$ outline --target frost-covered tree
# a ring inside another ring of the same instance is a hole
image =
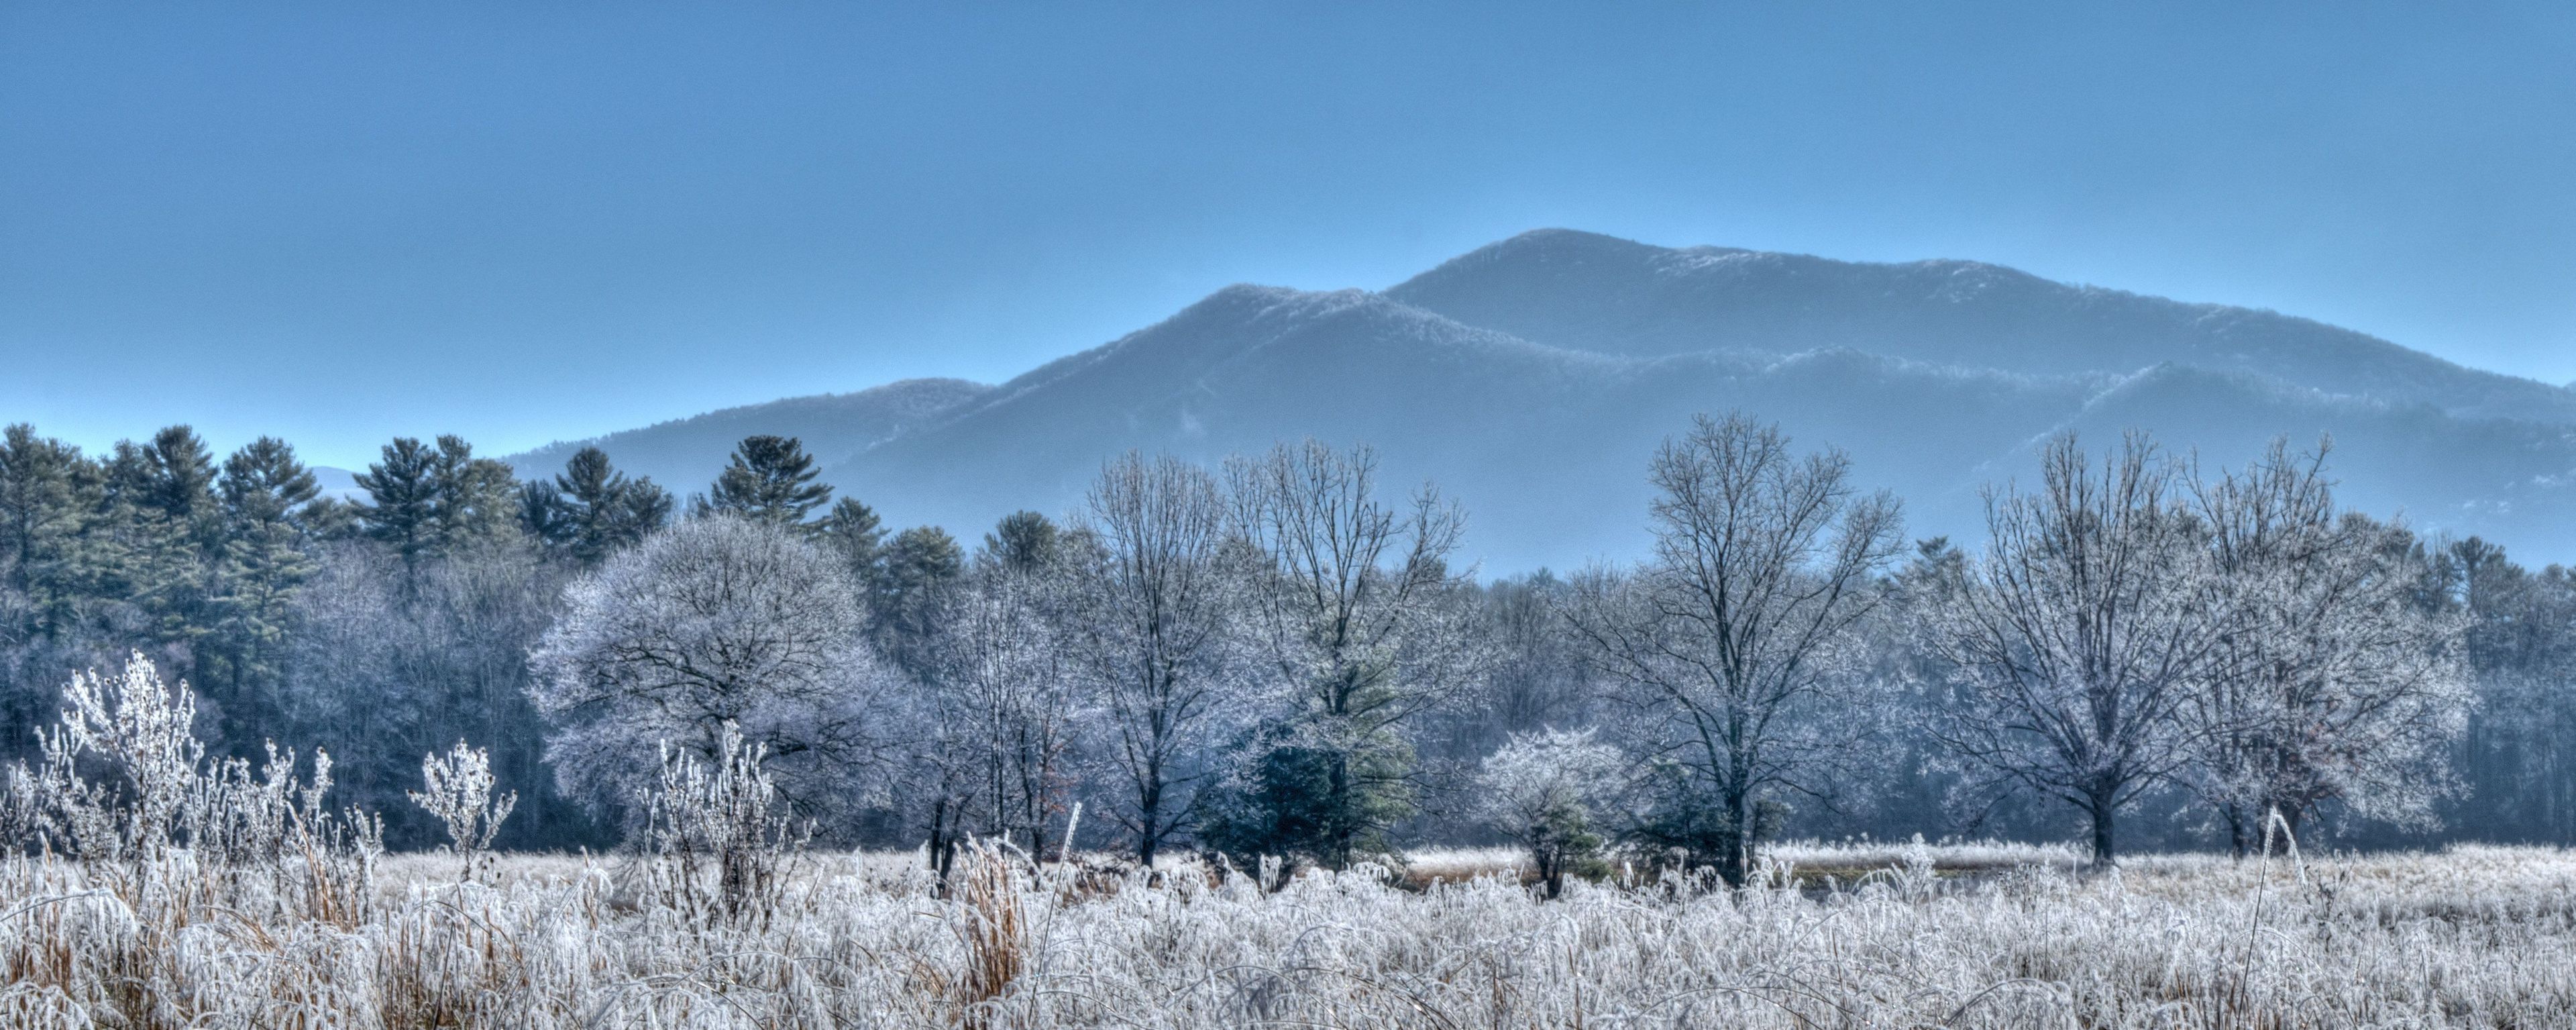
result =
[[[1226,850],[1294,855],[1340,870],[1361,853],[1385,848],[1384,831],[1412,812],[1413,749],[1399,730],[1407,721],[1485,675],[1488,658],[1469,629],[1466,578],[1447,566],[1463,529],[1463,514],[1426,485],[1406,506],[1391,506],[1377,496],[1375,453],[1363,446],[1344,452],[1310,439],[1228,462],[1233,532],[1241,545],[1249,666],[1272,714],[1244,743],[1206,836]]]
[[[439,828],[404,799],[418,784],[418,755],[447,747],[461,737],[486,743],[495,775],[520,791],[519,816],[503,832],[504,847],[567,847],[600,843],[582,809],[553,789],[555,777],[543,761],[545,724],[531,700],[529,654],[556,620],[555,604],[567,577],[563,565],[541,562],[525,547],[487,547],[425,560],[409,581],[397,556],[361,540],[319,545],[319,569],[294,597],[280,693],[282,737],[321,745],[342,756],[341,786],[351,800],[387,816],[390,839],[403,848],[437,843]]]
[[[1779,429],[1736,415],[1719,421],[1702,415],[1687,435],[1664,443],[1651,465],[1654,558],[1628,573],[1596,570],[1578,581],[1567,604],[1568,619],[1602,671],[1623,686],[1645,753],[1666,769],[1661,799],[1639,832],[1654,843],[1681,848],[1696,862],[1712,864],[1729,885],[1744,884],[1758,845],[1758,814],[1784,792],[1827,793],[1826,776],[1847,766],[1869,721],[1854,668],[1857,630],[1884,599],[1875,577],[1901,546],[1899,505],[1887,494],[1863,494],[1850,482],[1849,459],[1837,449],[1799,456]]]
[[[868,799],[880,761],[878,690],[885,679],[864,640],[865,627],[849,581],[836,562],[781,523],[719,515],[685,521],[612,558],[566,590],[563,613],[533,653],[535,703],[553,725],[546,753],[567,793],[604,805],[617,805],[658,774],[661,743],[717,761],[725,726],[732,725],[761,750],[789,799],[805,810],[828,813]]]
[[[2142,434],[2130,434],[2097,470],[2071,433],[2043,446],[2041,487],[2028,493],[2009,487],[1987,492],[1988,546],[1975,561],[1958,566],[1960,578],[1917,612],[1922,639],[1947,668],[1948,693],[1927,728],[1961,764],[1990,785],[2017,784],[2074,806],[2084,814],[2096,863],[2107,865],[2116,857],[2116,817],[2145,791],[2175,776],[2191,756],[2177,716],[2211,659],[2221,602],[2196,525],[2177,497],[2177,468]]]
[[[1163,844],[1180,830],[1193,794],[1208,772],[1206,760],[1216,715],[1230,688],[1223,644],[1232,594],[1221,562],[1227,511],[1215,478],[1202,467],[1169,457],[1149,460],[1133,452],[1107,463],[1089,491],[1078,528],[1094,546],[1075,564],[1079,594],[1067,636],[1110,739],[1099,743],[1121,780],[1115,817],[1132,835],[1139,862],[1151,866]]]
[[[1077,697],[1061,631],[1062,587],[1058,570],[1050,566],[1014,567],[1005,556],[986,553],[966,580],[947,594],[931,652],[929,759],[938,781],[931,816],[931,861],[945,872],[956,847],[974,836],[999,837],[1026,848],[1032,858],[1044,854],[1072,789],[1070,751],[1075,728]]]
[[[1482,796],[1478,814],[1492,827],[1511,836],[1530,851],[1536,872],[1548,898],[1560,895],[1569,863],[1589,857],[1603,842],[1594,825],[1593,805],[1617,791],[1622,773],[1632,765],[1616,748],[1595,740],[1596,730],[1550,731],[1514,735],[1482,763],[1478,783]]]
[[[1584,649],[1563,616],[1569,584],[1543,568],[1528,575],[1488,583],[1483,608],[1486,630],[1497,648],[1497,661],[1482,707],[1488,726],[1499,728],[1501,738],[1583,718],[1589,686]]]
[[[2454,750],[2451,765],[2467,781],[2468,795],[2447,808],[2445,823],[2478,839],[2576,844],[2576,691],[2567,688],[2576,681],[2576,570],[2554,565],[2534,571],[2512,561],[2501,546],[2478,537],[2421,544],[2423,562],[2432,570],[2424,592],[2428,608],[2467,620],[2464,651],[2479,700],[2466,736]]]
[[[2457,787],[2446,750],[2463,730],[2471,696],[2458,618],[2427,610],[2418,600],[2426,572],[2407,535],[2359,515],[2338,515],[2324,471],[2327,445],[2301,456],[2279,440],[2245,470],[2193,485],[2193,509],[2203,525],[2222,618],[2204,674],[2179,709],[2194,759],[2186,782],[2218,811],[2240,856],[2262,838],[2269,813],[2278,812],[2294,830],[2323,804],[2340,801],[2352,814],[2416,826],[2432,821],[2434,803]]]

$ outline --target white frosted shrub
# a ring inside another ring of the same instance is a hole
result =
[[[659,780],[636,798],[644,819],[638,836],[650,860],[651,892],[660,902],[694,921],[764,921],[774,912],[787,885],[785,871],[802,851],[808,833],[788,816],[766,766],[766,745],[747,743],[736,726],[728,722],[720,730],[714,763],[702,763],[693,752],[663,745]]]
[[[1488,824],[1511,836],[1527,848],[1544,889],[1550,898],[1560,895],[1568,863],[1590,856],[1603,842],[1591,823],[1593,803],[1610,792],[1626,762],[1617,749],[1595,741],[1592,729],[1571,732],[1551,730],[1532,734],[1516,734],[1482,764],[1477,786],[1483,791],[1478,810]]]
[[[515,791],[495,799],[492,792],[495,785],[487,752],[460,741],[444,756],[433,754],[424,757],[422,768],[425,790],[408,793],[411,800],[441,821],[450,839],[450,850],[462,861],[462,875],[470,879],[477,871],[478,857],[487,853],[501,825],[514,808],[517,797]]]

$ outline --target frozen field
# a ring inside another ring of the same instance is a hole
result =
[[[2006,845],[1927,849],[1783,846],[1768,889],[1710,893],[1657,882],[1578,884],[1559,902],[1534,901],[1501,866],[1509,852],[1426,852],[1399,889],[1370,874],[1310,875],[1274,895],[1179,867],[1155,883],[970,860],[953,897],[939,898],[911,855],[809,855],[772,912],[698,918],[657,902],[642,870],[617,859],[505,857],[484,883],[460,884],[452,859],[390,856],[374,872],[371,898],[319,899],[292,876],[191,877],[181,858],[143,880],[15,860],[0,875],[0,1023],[10,1026],[565,1027],[1208,1027],[2549,1027],[2576,1021],[2576,856],[2553,850],[2467,848],[2436,854],[2236,862],[2217,857],[2142,857],[2103,877],[2069,874],[2071,851]]]

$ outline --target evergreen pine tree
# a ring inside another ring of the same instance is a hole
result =
[[[561,542],[571,557],[584,566],[595,565],[617,549],[636,543],[667,522],[671,508],[670,494],[648,478],[631,479],[615,470],[607,454],[597,447],[584,447],[569,459],[564,472],[556,476],[551,487],[562,515]]]
[[[553,484],[544,480],[529,480],[520,484],[518,490],[520,529],[545,555],[551,557],[566,554],[572,541],[574,527],[569,506]]]
[[[984,538],[983,549],[988,558],[1015,572],[1031,572],[1052,563],[1058,555],[1060,530],[1053,522],[1038,512],[1023,510],[1003,517]]]
[[[964,553],[953,537],[939,527],[915,527],[898,534],[886,551],[885,572],[871,606],[881,650],[900,667],[918,676],[926,670],[929,640],[937,626],[937,614],[949,588],[965,573]]]
[[[0,431],[0,577],[16,592],[28,599],[32,624],[25,629],[52,637],[70,619],[74,593],[73,562],[82,516],[74,473],[84,463],[77,449],[54,439],[38,437],[31,425],[19,423]]]
[[[841,559],[865,597],[874,598],[886,576],[887,541],[880,517],[867,505],[852,497],[844,497],[835,502],[830,512],[818,525],[823,544]]]
[[[813,482],[819,473],[798,438],[758,435],[743,439],[732,455],[728,466],[711,486],[708,505],[712,510],[793,526],[802,524],[810,513],[828,500],[833,489],[827,484]]]
[[[157,432],[151,442],[139,449],[145,478],[137,502],[160,513],[167,521],[209,541],[222,532],[215,493],[216,470],[210,450],[188,425],[174,425]]]
[[[371,499],[354,510],[367,535],[392,547],[403,562],[406,594],[415,588],[424,562],[454,551],[521,538],[522,499],[510,467],[496,460],[474,457],[470,444],[455,435],[443,435],[431,446],[413,438],[398,438],[383,449],[383,461],[370,465],[369,472],[356,477],[359,486],[367,491]]]
[[[441,435],[437,440],[437,451],[432,467],[437,550],[443,553],[513,540],[519,532],[521,511],[518,484],[511,468],[498,460],[473,456],[471,445],[456,435]]]
[[[165,640],[196,641],[212,630],[215,617],[213,602],[226,531],[215,490],[216,468],[210,451],[189,425],[165,427],[140,449],[144,479],[136,499],[139,506],[151,512],[150,522],[160,537],[153,544],[169,564],[155,608]]]
[[[612,549],[633,544],[669,525],[674,509],[674,499],[670,492],[648,477],[637,477],[623,493],[619,517],[613,524],[616,530],[606,537]]]
[[[416,581],[421,563],[435,553],[440,541],[439,514],[440,488],[437,452],[414,437],[397,438],[382,449],[382,460],[355,478],[358,486],[368,492],[369,500],[355,505],[354,512],[366,535],[391,547],[403,563],[406,592]]]
[[[90,617],[158,644],[189,641],[203,625],[193,617],[202,615],[205,569],[197,532],[180,517],[197,511],[196,499],[174,488],[155,447],[120,440],[98,469],[94,490],[87,492],[90,511],[78,537],[77,560],[80,590],[93,606]],[[178,669],[180,678],[193,678],[194,669]]]
[[[292,520],[308,539],[318,541],[340,541],[357,539],[366,535],[365,524],[360,520],[359,505],[335,496],[322,496],[293,513]]]
[[[264,692],[280,675],[293,600],[299,588],[319,569],[293,516],[319,494],[317,481],[285,442],[264,436],[232,454],[223,464],[220,493],[225,534],[214,605],[218,617],[214,637],[221,665],[203,686],[224,683],[228,738],[237,746],[252,740],[278,708]]]

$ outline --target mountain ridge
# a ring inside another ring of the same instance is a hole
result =
[[[954,378],[914,378],[852,392],[808,395],[714,410],[581,440],[557,441],[503,458],[524,478],[552,475],[579,448],[599,445],[629,475],[648,476],[680,496],[702,488],[724,464],[732,447],[745,435],[766,434],[803,437],[809,451],[825,462],[840,461],[991,390],[992,386]]]
[[[1929,361],[2036,371],[2120,371],[2167,360],[2260,372],[2313,387],[2360,396],[2423,396],[2455,414],[2576,423],[2576,390],[2461,365],[2356,331],[2263,309],[2180,301],[2103,287],[2065,284],[1999,265],[1950,258],[1886,264],[1719,247],[1667,248],[1572,230],[1544,228],[1479,248],[1387,289],[1387,296],[1464,321],[1559,346],[1627,353],[1653,348],[1806,350],[1821,345],[1905,344]],[[2009,301],[2020,313],[1989,326],[1982,342],[1955,317],[1993,312]],[[2059,333],[2076,335],[2083,348],[2039,346]],[[1911,317],[1914,342],[1894,340],[1899,315]],[[2121,331],[2104,333],[2105,319],[2116,319]],[[1919,301],[1890,310],[1885,302]]]
[[[1012,509],[1069,510],[1103,460],[1131,448],[1208,461],[1302,436],[1378,448],[1390,488],[1432,480],[1470,509],[1470,550],[1501,572],[1643,554],[1647,457],[1695,413],[1740,409],[1781,423],[1802,448],[1836,444],[1852,454],[1860,481],[1907,498],[1916,535],[1979,536],[1982,484],[2029,475],[2033,443],[2069,429],[2089,437],[2146,427],[2176,453],[2237,465],[2271,438],[2334,435],[2347,500],[2366,511],[2410,511],[2428,531],[2486,534],[2557,560],[2576,558],[2576,393],[2448,363],[2372,337],[2289,316],[2055,283],[2004,267],[1957,260],[1880,265],[1726,248],[1667,248],[1559,229],[1528,234],[1468,253],[1382,292],[1229,285],[1153,324],[988,387],[957,381],[916,404],[868,404],[868,425],[838,427],[821,456],[826,478],[901,524],[938,523],[965,537]],[[694,478],[663,481],[684,493],[712,477],[735,430],[787,432],[794,411],[753,405],[632,431],[699,432]]]

